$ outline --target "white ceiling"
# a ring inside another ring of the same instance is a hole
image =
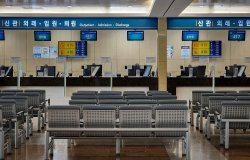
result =
[[[250,17],[250,0],[0,0],[0,16],[17,16],[21,17],[44,16],[55,16],[78,17],[175,17],[179,16],[186,17],[220,17],[218,16],[227,17]]]
[[[0,16],[37,16],[65,16],[69,17],[73,16],[90,17],[149,17],[170,17],[177,16],[190,4],[192,0],[0,0]]]
[[[250,15],[250,0],[193,0],[193,2],[182,12],[180,16],[182,16],[186,17],[186,16],[190,17],[194,16],[199,17],[249,17]]]

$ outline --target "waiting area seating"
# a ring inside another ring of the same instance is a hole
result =
[[[212,91],[193,91],[192,94],[194,96],[190,102],[191,112],[193,107],[198,107],[198,112],[196,122],[196,126],[201,132],[203,129],[203,118],[206,118],[204,132],[208,140],[212,139],[211,138],[211,124],[215,124],[213,125],[220,130],[220,145],[224,145],[225,149],[229,149],[229,129],[234,129],[235,132],[237,129],[241,129],[245,132],[250,126],[250,92],[246,91],[238,91],[240,92],[232,91],[217,91],[214,93],[209,93]],[[199,97],[196,95],[199,94]],[[192,114],[195,112],[191,113]]]
[[[121,140],[125,138],[167,138],[169,137],[183,140],[183,153],[189,160],[189,131],[187,121],[187,115],[188,111],[187,102],[183,100],[176,100],[176,96],[172,96],[167,92],[160,92],[154,91],[153,94],[147,94],[141,91],[130,91],[118,92],[107,91],[94,94],[77,94],[73,94],[69,103],[69,105],[63,106],[58,105],[48,106],[48,125],[45,134],[46,145],[45,143],[46,160],[50,154],[53,154],[53,147],[54,139],[97,138],[101,138],[116,139],[116,154],[120,155]],[[171,96],[171,98],[153,99],[154,95],[165,96]],[[97,98],[87,99],[86,96],[94,96]],[[135,98],[130,98],[132,94]],[[75,96],[79,96],[77,100]],[[159,103],[157,102],[164,102],[165,103]],[[76,93],[81,93],[80,91]]]
[[[50,100],[45,98],[46,97],[45,90],[2,90],[0,93],[0,98],[1,114],[0,118],[1,124],[1,136],[0,159],[4,159],[4,152],[5,148],[9,154],[11,151],[11,145],[14,145],[15,149],[19,148],[20,144],[25,143],[25,138],[29,139],[32,134],[33,126],[32,119],[34,116],[38,117],[38,131],[44,128],[45,124],[45,120],[44,115],[46,118],[46,112],[47,102],[50,103]],[[41,123],[41,119],[43,119],[42,121]]]
[[[46,145],[45,147],[47,160],[49,153],[53,153],[53,147],[54,139],[66,139],[95,137],[98,138],[103,137],[116,138],[116,154],[120,154],[120,140],[129,137],[144,137],[157,138],[174,137],[183,139],[183,154],[189,155],[189,147],[188,143],[189,139],[189,134],[187,124],[187,106],[183,105],[177,109],[175,107],[161,106],[155,108],[156,114],[156,120],[152,119],[152,107],[148,106],[132,106],[130,105],[118,107],[119,113],[119,118],[116,117],[116,113],[117,107],[111,106],[87,106],[83,107],[83,127],[80,123],[80,107],[70,105],[68,106],[48,106],[48,127],[46,131]],[[173,116],[164,116],[167,114],[171,115]]]

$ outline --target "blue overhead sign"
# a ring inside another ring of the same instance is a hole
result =
[[[31,17],[27,18],[23,17],[0,17],[0,28],[5,29],[68,29],[72,30],[85,29],[157,29],[158,27],[158,22],[157,18],[66,18],[56,17],[52,18],[52,17],[48,18],[44,17]]]
[[[175,30],[181,29],[179,30],[186,29],[210,29],[239,29],[237,28],[246,29],[250,29],[250,18],[242,17],[233,18],[221,17],[210,17],[206,18],[202,17],[203,18],[196,17],[198,18],[168,18],[167,21],[167,29],[177,29]]]

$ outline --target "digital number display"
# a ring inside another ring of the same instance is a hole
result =
[[[228,34],[228,40],[231,41],[245,41],[245,31],[229,31]]]
[[[197,31],[182,31],[182,41],[198,41],[199,37],[199,32]]]
[[[35,41],[51,41],[51,32],[49,31],[34,31],[34,37]]]
[[[144,39],[144,31],[127,31],[127,40],[130,41],[143,41]]]
[[[201,56],[214,57],[220,57],[221,55],[221,41],[197,41],[192,43],[192,56],[197,57]]]
[[[87,42],[85,41],[59,41],[58,44],[58,55],[62,57],[81,58],[83,58],[87,56]]]
[[[80,34],[80,40],[89,41],[97,41],[97,31],[81,31]]]

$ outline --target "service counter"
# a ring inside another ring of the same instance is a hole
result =
[[[151,90],[158,90],[158,78],[154,77],[113,77],[112,80],[112,87],[148,87],[150,91]],[[67,77],[67,82],[66,86],[69,87],[85,86],[92,87],[110,87],[111,85],[111,79],[108,77]],[[64,78],[62,77],[21,77],[20,82],[20,86],[64,86]],[[17,77],[0,77],[0,86],[17,86]]]
[[[184,77],[168,77],[167,80],[167,90],[173,94],[176,94],[176,88],[179,87],[212,87],[212,78],[210,77],[199,78],[191,77],[190,78],[188,77],[182,78]],[[215,78],[215,87],[250,87],[250,76],[249,78],[245,77],[233,78],[231,78],[219,77]]]

